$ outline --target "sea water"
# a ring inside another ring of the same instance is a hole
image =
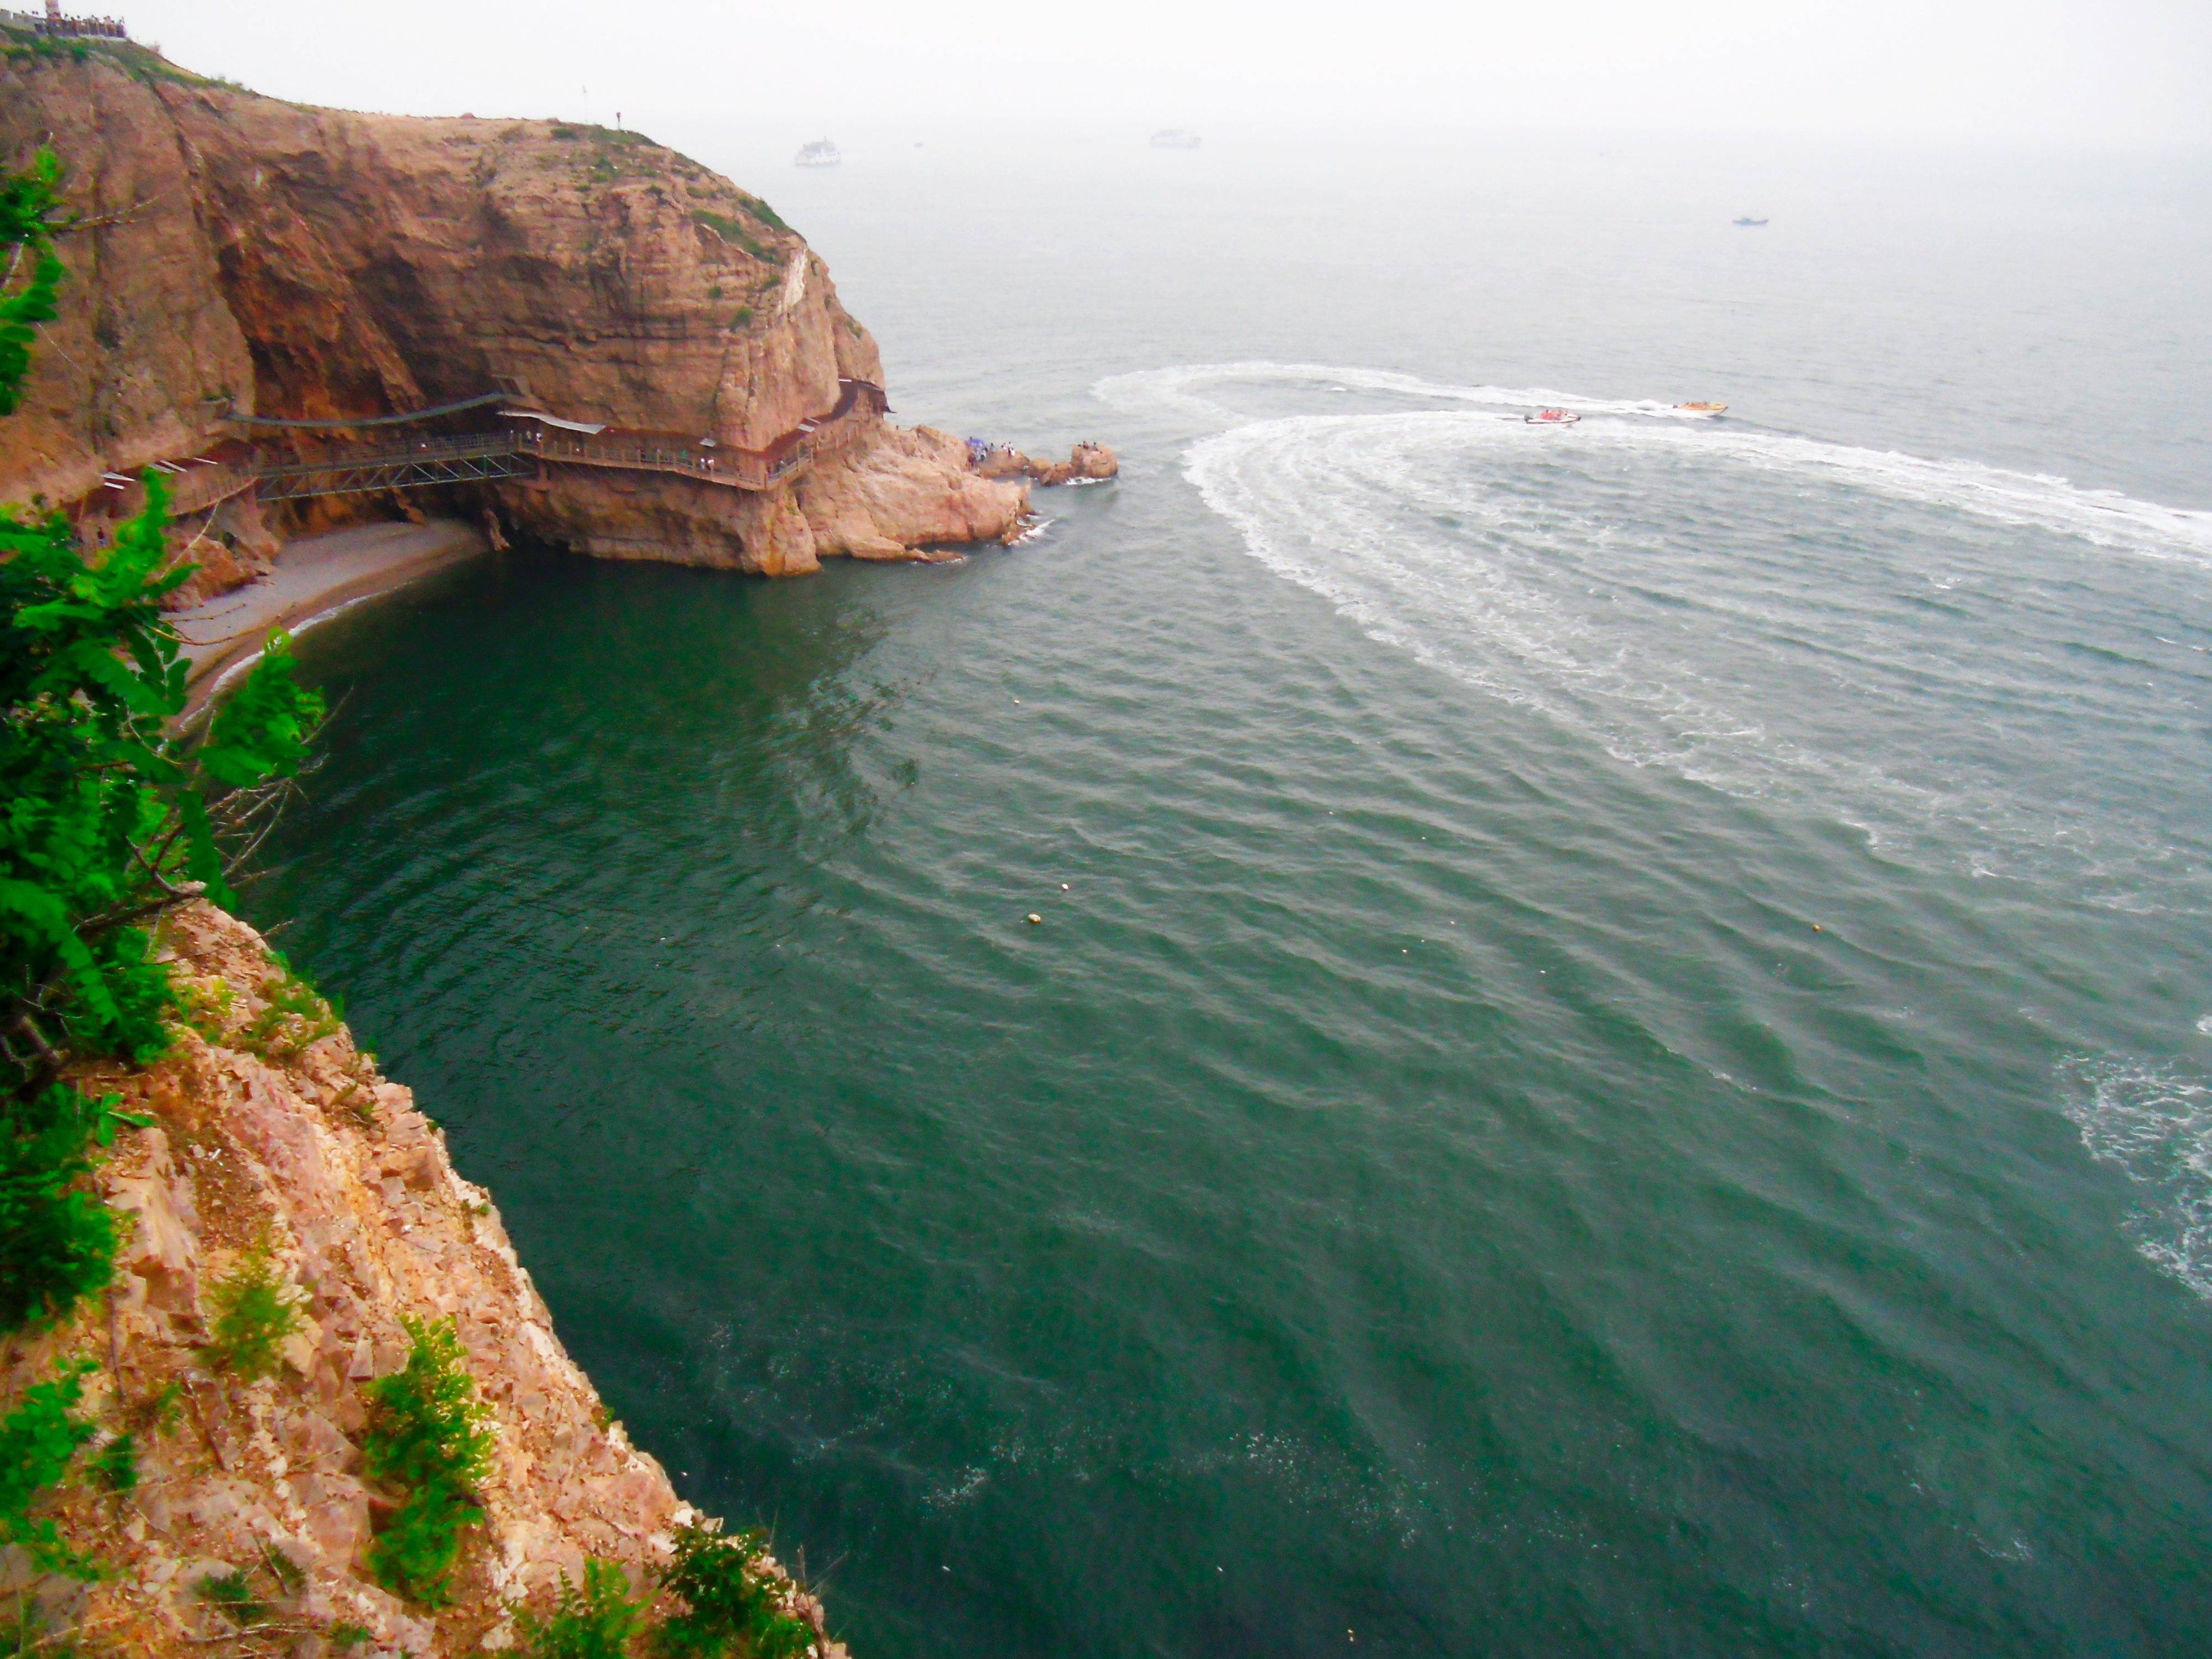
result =
[[[899,416],[1037,448],[1097,436],[1123,452],[1115,484],[1040,494],[1043,534],[946,567],[838,568],[783,585],[523,550],[349,613],[304,642],[340,712],[250,905],[450,1133],[463,1172],[489,1183],[573,1351],[688,1499],[775,1533],[861,1655],[2183,1653],[2212,1618],[2212,171],[2202,157],[1887,153],[1686,141],[1229,133],[1169,153],[1130,133],[840,132],[842,168],[793,173],[783,137],[706,126],[663,134],[759,190],[811,238],[883,345]]]

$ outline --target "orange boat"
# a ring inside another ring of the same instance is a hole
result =
[[[1679,411],[1710,418],[1717,416],[1725,412],[1728,407],[1727,404],[1699,401],[1680,404],[1674,406]]]
[[[1526,422],[1531,424],[1561,426],[1577,423],[1581,418],[1578,413],[1559,409],[1547,408],[1523,417]]]

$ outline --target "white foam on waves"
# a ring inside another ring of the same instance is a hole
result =
[[[2096,902],[2157,908],[2175,901],[2169,878],[2205,864],[2201,836],[2172,821],[2170,790],[2148,786],[2083,793],[2047,757],[2091,744],[2082,711],[2125,723],[2124,689],[2094,678],[2055,636],[2077,626],[2019,576],[2059,550],[1992,544],[1986,525],[2027,527],[2094,547],[2212,569],[2212,517],[1967,461],[1937,461],[1681,417],[1661,404],[1581,398],[1550,389],[1441,386],[1404,374],[1328,365],[1193,365],[1110,378],[1097,390],[1125,407],[1192,403],[1218,428],[1184,451],[1185,474],[1262,563],[1328,600],[1371,636],[1508,702],[1539,708],[1632,765],[1663,767],[1735,795],[1790,797],[1887,843],[1936,835],[1947,861],[1993,875],[2062,868]],[[2043,704],[2026,766],[1977,712],[1999,686],[2025,682],[2083,700],[2056,718]],[[1346,387],[1361,395],[1351,411],[1249,420],[1210,402],[1229,385],[1327,398]],[[1577,428],[1540,430],[1503,405],[1541,403],[1595,411]],[[1936,627],[1911,592],[1955,592],[1973,619]],[[1895,521],[1879,500],[1936,515],[1934,524]],[[2148,775],[2140,756],[2081,757]],[[1374,409],[1376,396],[1432,406]]]
[[[1232,363],[1174,366],[1106,377],[1093,385],[1093,393],[1114,406],[1135,410],[1170,406],[1217,419],[1235,417],[1229,407],[1202,394],[1205,389],[1237,384],[1308,387],[1335,394],[1358,391],[1503,408],[1567,408],[1576,411],[1701,422],[1705,416],[1657,400],[1598,398],[1561,390],[1436,383],[1402,373],[1316,364],[1251,361]]]
[[[1574,433],[1576,441],[1661,441],[1735,465],[1791,472],[2010,526],[2033,527],[2154,557],[2188,557],[2212,563],[2212,513],[2172,507],[2112,490],[2079,488],[2060,476],[2024,473],[1966,459],[1931,459],[1756,430],[1722,422],[1657,400],[1600,398],[1556,389],[1437,383],[1401,373],[1319,365],[1248,362],[1182,366],[1108,376],[1096,384],[1093,393],[1121,409],[1177,408],[1218,422],[1236,416],[1204,391],[1237,385],[1367,392],[1503,410],[1556,406],[1586,415],[1620,416],[1634,424]],[[1204,442],[1188,457],[1194,466],[1214,464],[1219,447],[1236,440],[1294,441],[1302,420],[1253,422]],[[1308,421],[1391,421],[1397,416],[1306,416]],[[1521,435],[1546,441],[1563,434],[1546,431]]]
[[[2212,1300],[2212,1086],[2168,1065],[2106,1058],[2074,1063],[2066,1111],[2094,1158],[2118,1168],[2142,1190],[2142,1200],[2127,1225],[2140,1255],[2207,1300]]]

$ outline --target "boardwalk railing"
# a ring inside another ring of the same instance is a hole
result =
[[[848,448],[887,407],[881,388],[864,380],[843,380],[837,404],[827,415],[805,422],[764,450],[757,451],[703,444],[689,444],[617,432],[582,435],[558,427],[532,427],[521,435],[527,452],[563,464],[672,473],[720,486],[759,492],[803,471],[817,456]]]
[[[719,487],[758,492],[801,474],[817,456],[848,449],[888,409],[880,386],[845,379],[836,407],[757,451],[623,432],[575,433],[562,426],[532,424],[504,429],[337,449],[289,459],[255,450],[227,462],[166,465],[170,512],[179,517],[205,511],[258,485],[261,500],[274,501],[488,481],[521,476],[551,464],[674,474]],[[144,486],[136,483],[100,496],[97,510],[118,517],[133,516],[146,504]],[[465,404],[428,412],[441,415]]]
[[[533,429],[520,434],[520,449],[545,460],[570,465],[672,473],[708,483],[757,492],[802,471],[811,459],[811,452],[797,449],[775,460],[756,452],[653,443],[610,434],[588,435]]]
[[[517,476],[533,469],[514,433],[500,432],[418,441],[406,446],[334,453],[289,464],[264,466],[258,472],[261,499],[272,501],[486,481]]]

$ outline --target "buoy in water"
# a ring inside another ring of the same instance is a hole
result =
[[[1041,925],[1042,919],[1040,914],[1030,913],[1025,919],[1030,925]]]

